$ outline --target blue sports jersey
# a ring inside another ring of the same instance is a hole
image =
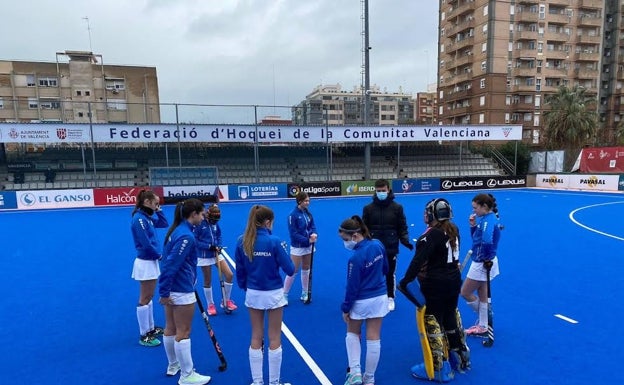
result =
[[[309,247],[310,245],[309,239],[311,234],[316,233],[316,229],[313,217],[308,210],[301,210],[297,205],[288,216],[288,228],[292,247]]]
[[[170,292],[188,293],[193,292],[196,281],[196,269],[197,265],[198,251],[195,237],[192,230],[192,226],[189,222],[185,220],[173,230],[164,248],[164,257],[161,263],[161,274],[159,278],[159,295],[166,298],[170,296]]]
[[[501,233],[499,220],[494,212],[491,212],[478,218],[476,226],[470,228],[473,242],[472,247],[473,252],[471,258],[473,261],[480,262],[491,260],[497,255],[497,248]]]
[[[347,271],[347,283],[345,297],[344,301],[341,306],[341,310],[346,314],[350,311],[355,301],[358,300],[376,297],[387,293],[386,282],[386,275],[389,271],[389,267],[385,249],[383,245],[379,240],[373,239],[364,239],[356,244],[353,253],[349,259]]]
[[[281,241],[266,228],[262,227],[257,228],[257,235],[254,247],[254,254],[251,261],[244,252],[242,236],[238,240],[235,253],[237,285],[244,290],[251,289],[265,291],[278,289],[283,287],[283,281],[279,271],[280,267],[288,276],[294,274],[295,268],[286,250],[286,243]]]
[[[161,210],[156,212],[157,218],[155,219],[142,209],[138,209],[134,214],[131,221],[131,229],[134,242],[137,253],[137,258],[147,260],[157,260],[161,258],[161,253],[159,243],[156,237],[155,228],[166,228],[169,224]]]
[[[217,222],[213,223],[205,219],[194,229],[194,230],[200,255],[201,258],[216,258],[216,252],[215,247],[222,247],[221,229]]]

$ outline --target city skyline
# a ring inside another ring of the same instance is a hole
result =
[[[1,59],[25,61],[54,61],[56,52],[67,50],[89,50],[102,55],[104,64],[154,66],[157,70],[161,103],[285,106],[296,105],[319,84],[341,84],[344,89],[358,87],[361,82],[362,47],[361,0],[351,0],[338,3],[322,0],[304,3],[292,0],[270,2],[252,1],[224,1],[220,2],[147,0],[143,2],[110,1],[105,3],[68,1],[59,8],[57,1],[37,0],[28,4],[10,3],[3,6],[4,21],[0,26],[3,35],[16,37],[5,42]],[[369,0],[370,50],[370,83],[392,92],[402,91],[414,95],[436,80],[438,2],[395,1],[391,3]],[[219,109],[186,112],[198,123],[226,123],[230,118]],[[290,109],[265,109],[260,114],[289,116]],[[250,110],[234,112],[246,122]],[[24,28],[24,19],[19,15],[28,15],[28,26]],[[166,108],[162,119],[167,119]]]

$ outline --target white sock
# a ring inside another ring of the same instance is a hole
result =
[[[268,353],[269,357],[268,359],[269,369],[269,385],[279,384],[282,359],[282,348],[281,346],[276,349],[272,350],[269,349]]]
[[[474,312],[478,313],[479,309],[479,299],[477,298],[473,301],[467,302],[467,304]]]
[[[309,284],[309,279],[310,271],[309,269],[307,270],[303,270],[302,269],[301,274],[302,292],[308,292]]]
[[[172,364],[178,361],[177,358],[175,348],[175,335],[170,335],[172,336],[163,336],[163,342],[165,349],[166,354],[168,361],[169,364]]]
[[[149,303],[148,302],[149,310],[149,331],[150,331],[154,330],[155,326],[154,321],[153,306],[153,302],[151,299]]]
[[[190,375],[193,371],[193,362],[191,352],[191,339],[183,339],[183,340],[174,342],[175,354],[180,364],[181,372],[181,377],[185,377]]]
[[[368,378],[373,379],[377,368],[380,357],[380,340],[367,340],[367,350],[365,364],[365,376]]]
[[[204,287],[203,290],[208,304],[214,304],[212,289],[211,287]]]
[[[291,276],[286,276],[284,282],[284,295],[287,296],[293,284],[296,273],[295,273]]]
[[[140,335],[143,336],[151,330],[149,326],[150,313],[149,305],[145,305],[141,306],[137,306],[136,311],[140,332]]]
[[[345,340],[349,367],[350,369],[350,373],[361,373],[360,358],[361,360],[361,345],[359,336],[355,333],[347,332]]]
[[[479,325],[485,327],[487,327],[488,323],[488,306],[487,302],[480,302],[479,305]]]
[[[231,296],[232,286],[233,288],[233,283],[224,282],[224,287],[225,295],[224,302],[230,300]]]
[[[249,359],[252,378],[254,384],[259,384],[263,383],[263,353],[262,349],[252,349],[250,346],[249,351]]]

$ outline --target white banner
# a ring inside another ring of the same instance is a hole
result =
[[[0,123],[0,142],[7,143],[82,143],[91,141],[91,128],[93,132],[93,141],[98,143],[105,142],[123,143],[142,142],[211,142],[234,143],[258,143],[347,142],[403,142],[426,141],[497,141],[522,140],[522,126],[496,125],[450,126],[325,126],[210,125],[143,124],[139,125],[111,124],[94,124],[30,123],[19,124],[13,123]]]
[[[94,206],[93,189],[73,189],[71,190],[43,190],[21,191],[16,191],[18,209],[24,210],[39,209],[52,209],[65,208],[88,207]]]
[[[570,175],[569,188],[578,189],[589,190],[612,191],[618,191],[619,174],[617,175]]]
[[[570,175],[544,174],[536,174],[536,186],[539,187],[555,189],[564,189],[568,188],[570,181],[569,179]]]

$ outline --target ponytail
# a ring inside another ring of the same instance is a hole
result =
[[[254,205],[250,210],[244,234],[243,235],[243,248],[244,252],[251,262],[253,259],[254,248],[257,236],[257,227],[263,227],[266,220],[272,221],[274,218],[274,212],[269,207],[261,205]]]
[[[189,218],[194,212],[198,213],[202,213],[204,208],[203,204],[199,199],[192,198],[185,201],[181,201],[177,203],[174,212],[174,220],[167,232],[165,238],[165,245],[167,244],[172,233],[184,220]]]

